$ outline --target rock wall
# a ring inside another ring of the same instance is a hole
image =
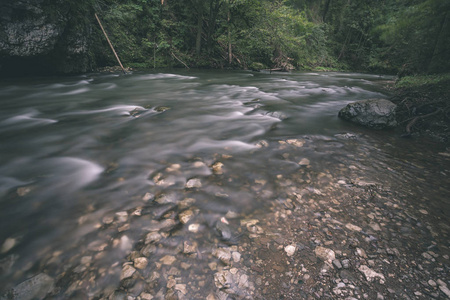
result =
[[[91,47],[90,40],[92,33],[92,21],[94,14],[87,5],[80,5],[84,0],[74,2],[63,0],[16,0],[12,1],[0,1],[0,76],[5,77],[17,75],[76,73],[90,71],[94,65],[90,52]]]

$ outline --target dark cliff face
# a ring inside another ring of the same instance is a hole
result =
[[[86,72],[92,69],[93,65],[91,53],[92,19],[94,19],[94,11],[88,6],[88,1],[80,0],[75,2],[64,0],[16,0],[12,1],[0,1],[0,77],[43,74],[62,74]]]

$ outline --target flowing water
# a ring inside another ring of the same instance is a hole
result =
[[[1,278],[3,292],[42,270],[59,279],[68,269],[78,274],[83,272],[82,264],[112,270],[95,279],[95,288],[88,289],[91,297],[108,286],[117,285],[125,257],[165,214],[173,210],[173,206],[194,207],[206,240],[211,234],[214,220],[225,215],[244,216],[256,210],[263,212],[284,192],[275,182],[277,178],[297,172],[306,164],[310,173],[325,173],[340,179],[373,181],[403,193],[416,209],[425,209],[443,222],[448,223],[449,161],[445,148],[440,145],[430,146],[416,140],[400,139],[396,131],[371,131],[345,122],[337,118],[338,111],[348,103],[362,99],[387,97],[381,82],[393,79],[387,76],[340,73],[263,73],[211,71],[171,71],[156,73],[136,73],[124,76],[95,74],[74,77],[9,80],[0,83],[0,242]],[[176,222],[177,236],[189,235],[188,225]],[[67,288],[72,284],[59,281],[58,286]],[[253,186],[264,185],[264,192]],[[168,253],[175,247],[167,244]],[[109,224],[118,224],[114,231]],[[317,186],[328,183],[312,182]]]

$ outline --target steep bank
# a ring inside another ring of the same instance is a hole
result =
[[[450,74],[443,74],[445,75],[405,77],[396,82],[394,89],[394,94],[391,100],[398,105],[397,113],[398,121],[404,132],[404,137],[412,137],[423,136],[430,137],[435,140],[449,144],[450,140]]]
[[[20,1],[0,2],[0,77],[7,77],[17,75],[34,75],[80,73],[91,70],[94,65],[92,50],[94,42],[92,37],[93,33],[92,19],[87,17],[94,14],[92,7],[88,6],[86,1],[79,1],[75,4],[68,2],[57,3],[47,0],[20,0]]]

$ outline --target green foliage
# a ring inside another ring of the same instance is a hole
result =
[[[396,82],[395,86],[398,88],[408,88],[417,87],[425,85],[435,85],[446,82],[450,82],[450,73],[443,73],[445,74],[433,75],[426,75],[406,76],[401,78]]]
[[[346,69],[366,71],[396,73],[403,69],[407,73],[441,72],[450,69],[450,57],[450,2],[446,0],[282,0],[190,0],[183,1],[167,0],[163,6],[160,0],[104,0],[95,6],[115,47],[125,65],[162,67],[167,66],[226,67],[246,68],[257,62],[271,68],[323,69],[327,70]],[[99,61],[114,64],[114,57],[107,48],[107,43],[103,40],[101,46],[104,50],[96,52]],[[98,3],[93,0],[84,0],[79,8],[83,12],[90,3]]]
[[[409,5],[405,0],[401,2],[401,8],[388,19],[386,23],[381,25],[377,28],[381,34],[380,38],[391,47],[390,54],[391,59],[397,63],[397,67],[401,69],[406,73],[428,73],[445,72],[450,69],[450,2],[443,0],[426,0],[424,1],[414,1],[413,5]]]

